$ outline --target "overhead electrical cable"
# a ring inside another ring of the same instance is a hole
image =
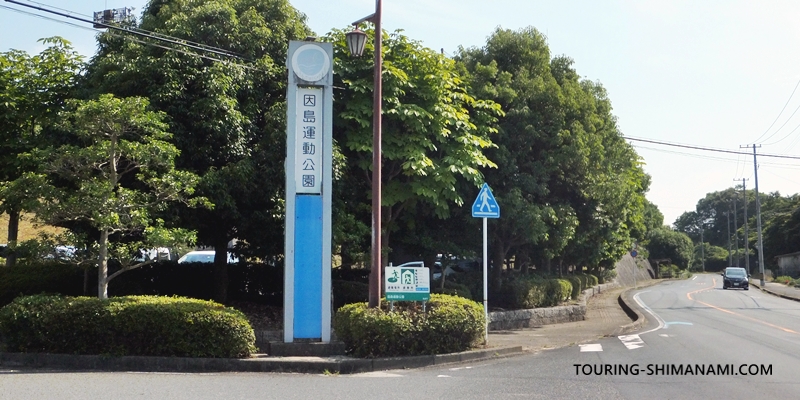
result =
[[[778,115],[771,125],[766,129],[764,133],[755,140],[754,143],[756,143],[765,135],[769,132],[769,131],[774,125],[780,117],[792,98],[800,84],[800,80],[799,79],[796,85],[779,114]]]
[[[630,136],[623,136],[624,139],[655,144],[684,148],[707,151],[741,155],[751,155],[753,153],[747,152],[719,149],[674,143],[639,138],[635,138]],[[767,157],[800,160],[800,156],[777,155],[773,154],[767,154],[759,153],[759,157]]]
[[[236,53],[223,49],[211,46],[196,44],[186,40],[167,36],[162,34],[151,34],[119,26],[76,17],[72,15],[52,10],[42,7],[24,3],[14,0],[4,0],[7,2],[31,8],[84,22],[103,27],[150,38],[151,39],[158,40],[181,46],[192,48],[196,50],[204,51],[249,62],[253,62]]]

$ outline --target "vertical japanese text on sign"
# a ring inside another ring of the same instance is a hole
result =
[[[296,126],[298,130],[296,147],[295,166],[296,193],[317,194],[321,193],[321,182],[322,148],[323,144],[321,136],[322,128],[321,122],[322,110],[322,88],[302,87],[298,89],[298,101]]]

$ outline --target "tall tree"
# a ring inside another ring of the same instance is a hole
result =
[[[568,57],[560,56],[552,58],[544,35],[532,27],[515,31],[498,28],[481,48],[461,49],[457,58],[470,73],[472,85],[479,95],[499,102],[506,114],[500,120],[500,131],[494,142],[499,146],[486,152],[498,165],[497,170],[484,170],[487,179],[504,211],[504,217],[490,224],[494,270],[496,283],[505,260],[515,256],[516,249],[525,249],[526,257],[531,256],[539,267],[552,271],[551,261],[574,266],[611,264],[627,249],[633,229],[643,224],[644,198],[650,179],[643,171],[639,157],[619,133],[607,94],[599,83],[580,79]]]
[[[382,202],[383,248],[388,251],[391,233],[398,229],[398,222],[405,213],[423,212],[427,216],[448,217],[452,206],[462,206],[464,201],[456,186],[464,180],[476,187],[484,180],[479,168],[490,168],[495,166],[483,152],[492,145],[489,135],[496,131],[494,122],[501,112],[498,104],[472,96],[454,61],[396,32],[383,36],[383,183]],[[347,179],[369,179],[372,162],[372,113],[373,65],[371,59],[350,57],[344,38],[345,31],[335,30],[326,38],[334,43],[335,85],[345,88],[336,95],[334,106],[334,137],[348,163]],[[366,203],[370,192],[355,193]]]
[[[28,189],[30,183],[20,178],[28,171],[36,167],[17,156],[49,142],[42,135],[42,131],[52,124],[72,93],[83,65],[82,57],[73,50],[69,42],[59,37],[52,37],[38,41],[49,46],[39,54],[31,56],[25,52],[17,50],[0,53],[0,123],[0,211],[9,214],[8,231],[8,244],[11,249],[5,262],[9,266],[15,265],[16,257],[13,249],[17,243],[20,214],[35,204],[36,198]]]
[[[144,11],[139,28],[222,49],[237,56],[232,57],[191,49],[167,50],[162,42],[153,47],[118,35],[100,35],[100,53],[92,60],[89,77],[95,91],[115,93],[122,96],[143,96],[149,98],[153,106],[167,114],[174,142],[181,152],[175,164],[201,176],[197,192],[209,198],[216,206],[213,210],[183,210],[180,214],[184,224],[198,230],[198,242],[215,247],[215,300],[225,301],[227,297],[227,247],[231,239],[238,238],[246,253],[266,258],[277,258],[283,219],[281,211],[284,185],[286,69],[284,65],[289,40],[306,38],[310,32],[305,23],[305,16],[292,7],[287,0],[152,0]]]
[[[148,264],[153,260],[133,264],[134,252],[144,247],[170,246],[194,241],[194,233],[181,229],[166,227],[153,216],[170,202],[183,202],[190,205],[206,202],[201,198],[190,199],[198,179],[195,174],[174,169],[174,161],[180,152],[168,141],[171,135],[167,131],[163,113],[149,111],[147,99],[140,98],[118,99],[110,95],[103,95],[97,100],[75,102],[73,110],[62,113],[64,128],[76,135],[77,143],[35,153],[42,164],[44,174],[27,174],[29,180],[38,180],[42,202],[37,209],[37,215],[49,222],[79,221],[87,223],[99,231],[98,254],[98,298],[106,298],[108,283],[122,272]],[[110,252],[123,263],[122,269],[108,276],[108,261]],[[131,236],[145,239],[138,246],[121,245],[114,248],[112,240],[123,244]]]

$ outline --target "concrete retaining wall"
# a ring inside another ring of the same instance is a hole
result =
[[[579,299],[579,304],[575,305],[561,306],[520,310],[493,312],[489,312],[489,330],[492,331],[527,328],[544,325],[585,320],[586,311],[586,301],[589,297],[602,292],[620,286],[616,281],[611,283],[601,284],[583,291]]]

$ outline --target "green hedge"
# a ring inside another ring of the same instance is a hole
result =
[[[449,353],[467,350],[483,337],[485,318],[482,306],[475,302],[460,297],[438,294],[432,294],[427,306],[427,312],[423,313],[419,304],[406,302],[395,302],[395,311],[388,311],[386,302],[382,302],[383,309],[368,308],[366,303],[348,304],[337,311],[333,320],[333,327],[338,338],[345,343],[348,354],[358,357],[384,357]]]
[[[350,281],[335,279],[332,282],[333,303],[334,311],[347,304],[369,301],[369,287],[368,283]]]
[[[248,357],[255,349],[255,335],[245,316],[237,310],[209,301],[175,297],[131,296],[101,300],[96,298],[37,295],[18,298],[0,310],[0,335],[8,350],[14,352],[36,352],[82,354],[203,357]]]
[[[45,262],[30,264],[19,263],[13,267],[0,267],[0,306],[8,304],[18,296],[46,293],[78,296],[83,294],[84,278],[84,268],[71,264],[64,264],[53,261]],[[90,273],[90,287],[96,287],[96,268]]]
[[[570,298],[573,291],[572,283],[565,279],[545,279],[534,276],[532,277],[517,277],[504,282],[501,294],[500,302],[504,308],[513,309],[525,309],[555,306]]]
[[[576,276],[572,275],[568,275],[563,279],[567,279],[571,283],[572,287],[570,297],[574,300],[578,299],[583,289],[581,279]]]

